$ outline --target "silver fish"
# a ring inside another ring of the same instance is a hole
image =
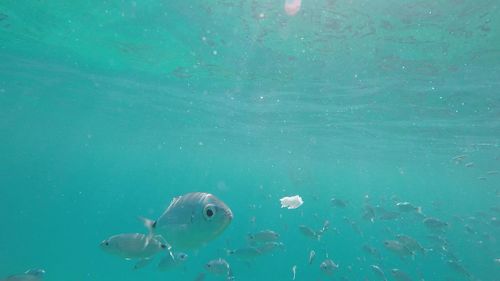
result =
[[[448,227],[449,224],[440,220],[436,218],[430,217],[423,219],[423,223],[428,229],[436,231],[444,231],[445,228]]]
[[[247,239],[252,243],[261,243],[277,241],[279,238],[279,234],[274,231],[270,230],[265,230],[254,233],[248,234]]]
[[[339,266],[336,264],[330,259],[326,259],[320,264],[320,268],[322,272],[329,276],[333,275],[333,273],[337,270]]]
[[[242,260],[250,260],[254,258],[262,255],[261,251],[255,247],[243,247],[245,248],[241,248],[229,250],[227,252],[228,255],[234,256]]]
[[[146,235],[138,233],[129,233],[125,234],[120,234],[112,236],[105,240],[100,243],[100,248],[106,252],[126,259],[139,259],[150,258],[158,253],[167,249],[167,245],[161,242],[155,238],[150,238]]]
[[[229,225],[233,218],[233,214],[230,208],[222,201],[213,195],[208,193],[197,192],[186,194],[182,196],[174,198],[163,214],[155,221],[143,219],[144,223],[152,234],[161,235],[175,250],[184,249],[195,249],[218,237]]]
[[[4,279],[0,279],[2,281],[39,281],[43,280],[43,276],[45,275],[45,270],[41,269],[30,269],[25,272],[25,273],[13,275],[9,276]]]
[[[412,279],[404,272],[398,269],[393,269],[392,268],[391,273],[393,277],[396,281],[412,281]]]
[[[397,254],[401,257],[403,258],[409,256],[414,256],[414,253],[409,249],[402,243],[398,241],[394,240],[385,240],[384,243],[385,248]]]
[[[362,248],[365,253],[369,254],[376,259],[379,260],[382,258],[380,253],[379,250],[369,245],[365,244]]]
[[[313,250],[311,250],[309,254],[308,263],[311,264],[312,264],[313,261],[316,255],[316,252]]]
[[[474,279],[471,273],[457,260],[448,260],[447,263],[454,271],[460,274],[470,280],[474,280]]]
[[[370,267],[375,274],[376,275],[380,278],[378,279],[384,280],[382,281],[387,281],[387,279],[384,272],[383,271],[379,266],[375,265],[370,265]]]
[[[227,277],[227,280],[233,280],[234,278],[231,268],[229,264],[225,259],[220,258],[218,259],[212,260],[205,264],[205,268],[207,271],[216,275],[222,275]]]
[[[318,233],[309,227],[308,227],[304,225],[299,225],[299,230],[301,233],[307,237],[317,240],[320,240],[321,236],[322,235]]]
[[[332,206],[336,207],[343,208],[347,207],[348,203],[348,202],[341,199],[336,198],[332,198],[330,201]]]
[[[399,234],[397,235],[396,236],[397,240],[403,244],[406,248],[413,252],[421,252],[419,253],[424,254],[426,253],[426,249],[415,239],[407,235]]]
[[[161,271],[166,271],[176,267],[182,264],[188,259],[188,255],[187,254],[182,252],[174,253],[169,252],[165,257],[161,259],[158,265],[158,269]]]
[[[423,208],[412,205],[410,202],[400,202],[396,203],[396,206],[400,212],[413,212],[422,213],[422,209]]]
[[[263,254],[271,253],[272,252],[279,249],[284,249],[285,247],[284,243],[280,242],[267,242],[262,244],[257,247],[257,250]]]

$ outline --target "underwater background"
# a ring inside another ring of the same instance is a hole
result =
[[[390,269],[399,268],[414,280],[500,280],[500,225],[500,111],[500,3],[496,0],[303,0],[297,14],[286,14],[284,0],[240,1],[234,0],[54,1],[1,0],[0,11],[0,279],[35,267],[47,270],[43,280],[195,280],[208,261],[221,257],[230,263],[235,280],[292,280],[292,267],[296,265],[296,280],[379,280],[369,265],[379,265],[391,281]],[[160,273],[153,264],[135,271],[132,262],[108,255],[99,248],[99,243],[114,233],[147,232],[137,217],[158,218],[173,197],[195,191],[211,192],[224,201],[233,210],[234,220],[222,235],[201,249],[188,252],[190,258],[182,267]],[[395,211],[396,201],[407,201],[422,208],[423,213],[449,223],[449,227],[439,237],[447,240],[447,245],[436,245],[419,216],[406,213],[392,219],[363,219],[367,204]],[[246,234],[268,229],[278,232],[284,248],[246,263],[226,254],[226,249],[246,246]],[[430,252],[404,259],[385,248],[383,242],[401,233],[412,236]],[[297,227],[302,224],[318,230],[327,219],[331,228],[317,241],[304,236]],[[280,197],[300,194],[305,204],[294,210],[280,208]],[[328,257],[340,266],[332,277],[324,274],[318,264]],[[329,199],[336,197],[348,201],[346,208],[333,207]],[[379,250],[379,259],[365,251],[367,245]],[[316,261],[308,265],[309,250],[316,250]],[[207,274],[204,280],[225,280],[224,276]],[[453,258],[467,273],[447,264]]]

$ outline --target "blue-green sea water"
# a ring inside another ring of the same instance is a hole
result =
[[[0,13],[0,279],[33,268],[44,268],[46,281],[163,280],[193,280],[206,271],[205,281],[227,279],[207,272],[203,265],[220,257],[229,261],[235,280],[293,280],[292,267],[296,266],[295,280],[381,280],[369,266],[378,264],[389,280],[402,281],[391,274],[392,269],[401,269],[413,280],[500,280],[500,60],[500,2],[493,0],[303,0],[296,15],[286,14],[284,0],[147,0],[67,1],[45,0],[1,0]],[[118,233],[148,232],[137,217],[159,218],[173,197],[196,191],[210,192],[221,199],[233,210],[234,220],[220,236],[203,247],[188,252],[189,258],[182,266],[163,273],[157,270],[157,261],[139,270],[133,270],[134,262],[110,255],[99,248],[100,241]],[[279,233],[283,248],[245,262],[226,254],[227,249],[246,247],[248,234],[270,229]],[[426,251],[404,258],[384,246],[384,240],[395,240],[397,234],[411,235]],[[294,210],[280,208],[280,197],[300,194],[305,204]],[[327,219],[331,224],[318,241],[300,233],[299,224],[318,231]],[[435,217],[449,225],[439,234],[424,226],[424,217]],[[422,214],[398,212],[398,201],[422,207]],[[331,277],[320,269],[320,263],[327,258],[339,265]],[[345,208],[331,206],[332,197],[348,202]],[[363,217],[370,208],[377,209],[372,220]],[[383,219],[384,211],[396,213],[396,218]],[[317,252],[314,262],[308,263],[310,250]],[[375,248],[380,256],[366,252],[367,246]]]

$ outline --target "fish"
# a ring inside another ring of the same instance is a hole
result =
[[[309,254],[308,260],[308,264],[312,264],[313,260],[314,261],[316,254],[317,253],[313,250],[311,250]]]
[[[439,246],[444,247],[448,245],[448,241],[444,237],[437,235],[428,235],[425,237]]]
[[[161,259],[157,267],[159,271],[166,271],[176,267],[182,264],[187,261],[188,257],[188,255],[187,254],[183,252],[179,252],[175,253],[169,252],[165,257]]]
[[[139,233],[126,233],[112,236],[110,238],[103,240],[100,244],[100,248],[107,253],[127,259],[147,259],[159,253],[168,249],[168,246],[155,238],[148,238],[147,235]]]
[[[248,234],[247,237],[248,241],[250,241],[250,243],[258,243],[273,242],[279,240],[279,235],[277,232],[270,230],[265,230],[254,233]]]
[[[412,280],[406,273],[401,270],[397,269],[393,269],[392,268],[391,273],[393,277],[396,281],[412,281]]]
[[[400,212],[411,212],[422,213],[422,209],[423,208],[412,205],[410,202],[400,202],[396,203],[396,206]]]
[[[374,207],[373,207],[370,205],[365,205],[364,208],[362,217],[363,219],[371,221],[372,223],[375,221],[376,215]]]
[[[464,166],[469,168],[474,166],[474,162],[469,162],[465,164],[466,165]]]
[[[285,246],[284,243],[280,242],[267,242],[263,244],[262,244],[257,247],[257,250],[263,254],[265,254],[273,252],[275,250],[280,249],[284,249]]]
[[[397,240],[402,243],[405,247],[414,253],[418,251],[419,252],[423,254],[427,253],[426,252],[426,249],[415,239],[407,235],[399,234],[397,235],[396,236]]]
[[[281,207],[282,208],[295,209],[299,207],[303,204],[303,200],[299,195],[295,195],[295,196],[284,197],[280,199]]]
[[[375,274],[376,275],[380,278],[378,279],[384,280],[382,281],[387,281],[387,279],[384,272],[383,271],[379,266],[375,265],[370,265],[370,267]]]
[[[494,263],[498,266],[500,266],[500,258],[495,258],[494,261]]]
[[[347,207],[348,203],[348,202],[341,199],[336,198],[332,198],[330,201],[332,206],[336,207],[343,208]]]
[[[377,211],[378,214],[377,217],[382,220],[393,220],[398,219],[402,216],[401,215],[399,212],[391,211],[385,209],[381,207],[377,207],[376,211]]]
[[[296,276],[296,274],[297,266],[295,265],[293,265],[292,270],[292,275],[293,273],[292,280],[295,280]]]
[[[320,240],[322,234],[318,233],[309,227],[308,227],[304,225],[299,225],[299,231],[305,236],[316,240]]]
[[[227,255],[234,256],[242,260],[249,260],[262,255],[263,254],[260,250],[255,247],[246,247],[242,248],[234,249],[231,250],[227,250]]]
[[[233,214],[230,208],[222,201],[212,194],[200,192],[190,193],[174,198],[162,215],[155,221],[144,218],[142,218],[144,224],[148,229],[150,233],[150,237],[154,235],[159,235],[173,248],[177,250],[192,249],[197,249],[201,247],[221,235],[230,224],[233,218]]]
[[[448,260],[447,263],[454,271],[465,277],[470,280],[474,280],[474,279],[471,273],[457,260]]]
[[[226,276],[227,280],[234,280],[234,276],[233,276],[231,268],[229,264],[225,259],[220,258],[209,261],[205,265],[205,269],[209,272],[216,275],[221,276]]]
[[[409,256],[413,257],[414,256],[414,252],[413,252],[409,249],[402,243],[396,240],[385,240],[384,243],[385,248],[389,250],[394,253],[398,254],[401,258],[404,258]]]
[[[464,160],[467,156],[468,155],[460,155],[453,157],[452,160],[453,161],[457,164]]]
[[[449,224],[436,218],[432,217],[428,217],[422,220],[423,224],[430,230],[442,232],[445,228],[449,226]]]
[[[34,268],[36,269],[30,269],[23,273],[19,274],[12,275],[0,280],[1,281],[41,281],[46,273],[44,269]]]
[[[369,245],[365,244],[362,248],[365,253],[369,254],[376,259],[379,260],[381,259],[381,255],[378,249],[375,248]]]
[[[320,268],[322,272],[329,276],[332,276],[335,271],[340,267],[330,259],[326,259],[320,264]]]

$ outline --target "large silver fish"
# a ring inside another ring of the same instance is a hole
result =
[[[40,281],[42,280],[45,273],[45,270],[41,269],[31,269],[22,274],[18,274],[7,277],[4,279],[0,279],[2,281]]]
[[[182,196],[174,198],[162,215],[155,221],[143,219],[146,226],[152,235],[161,235],[170,246],[176,250],[183,249],[195,249],[218,237],[228,226],[231,223],[233,216],[231,209],[222,201],[213,195],[208,193],[196,192],[186,194]]]

